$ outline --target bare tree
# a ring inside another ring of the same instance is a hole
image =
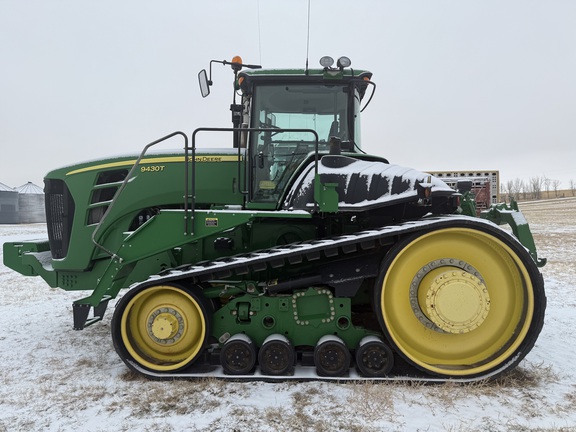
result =
[[[514,194],[514,181],[512,180],[508,180],[506,183],[506,188],[508,199],[517,199],[516,195],[515,197]]]
[[[515,200],[519,200],[521,195],[519,194],[524,193],[524,198],[526,197],[525,194],[525,188],[524,181],[519,178],[517,178],[510,182],[508,188],[509,196]]]
[[[571,178],[570,183],[570,190],[572,194],[572,196],[575,196],[576,194],[576,183],[573,178],[572,180]]]
[[[531,177],[529,182],[530,186],[530,190],[531,196],[534,199],[539,199],[541,198],[542,186],[546,181],[547,180],[545,176],[543,177],[533,176],[535,177]]]
[[[508,181],[505,183],[501,183],[499,193],[500,197],[500,201],[509,201],[510,199],[510,189],[509,185],[512,182]]]
[[[550,198],[550,191],[551,179],[549,178],[545,175],[543,175],[541,180],[540,189],[542,189],[542,183],[544,186],[544,188],[547,194],[547,198]]]
[[[555,197],[558,197],[558,190],[561,182],[560,181],[560,180],[555,179],[553,180],[552,181],[552,187],[554,191],[555,195]]]

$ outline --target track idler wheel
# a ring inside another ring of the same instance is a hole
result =
[[[507,233],[491,225],[470,220],[465,222],[456,221],[444,228],[423,232],[404,239],[390,250],[383,262],[380,276],[375,287],[375,309],[383,330],[394,351],[416,367],[430,374],[458,378],[493,377],[515,366],[532,348],[543,325],[546,301],[542,278],[532,258],[523,246]]]
[[[314,351],[314,360],[318,376],[331,377],[337,377],[346,375],[348,373],[350,365],[350,353],[344,342],[338,337],[331,335],[326,335],[319,339]]]
[[[251,339],[243,333],[239,333],[227,340],[220,353],[220,362],[223,368],[225,374],[232,375],[245,375],[250,373],[254,368],[256,361],[256,349]]]
[[[387,375],[391,370],[394,364],[393,352],[381,339],[375,336],[367,336],[361,340],[356,351],[356,366],[360,374],[365,377],[382,377]]]
[[[134,363],[148,370],[161,373],[179,371],[193,364],[202,354],[211,330],[212,307],[203,295],[201,290],[195,287],[190,288],[173,284],[165,284],[130,290],[118,303],[111,323],[113,343],[117,352],[123,361],[132,369]]]
[[[286,337],[276,334],[266,338],[258,353],[258,362],[260,366],[261,372],[264,375],[278,376],[285,375],[290,375],[294,372],[295,356],[295,352],[294,348]]]

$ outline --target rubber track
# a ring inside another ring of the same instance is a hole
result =
[[[182,279],[189,279],[194,283],[237,276],[243,276],[249,273],[266,270],[269,265],[272,269],[282,267],[287,264],[292,265],[300,264],[303,260],[314,261],[321,258],[321,254],[328,259],[340,254],[350,254],[360,250],[368,250],[374,248],[377,244],[384,245],[389,237],[408,234],[424,229],[439,228],[450,226],[456,222],[474,225],[479,223],[495,227],[492,223],[479,219],[462,216],[444,216],[383,227],[340,236],[294,243],[237,255],[197,263],[167,270],[156,275],[150,276],[147,280],[131,285],[129,289]]]
[[[221,366],[202,366],[200,371],[196,372],[193,367],[185,371],[173,373],[158,373],[143,368],[131,360],[127,360],[127,365],[134,371],[148,378],[157,380],[192,379],[214,378],[235,381],[253,381],[276,382],[295,381],[299,382],[310,381],[343,382],[357,382],[361,381],[380,382],[411,382],[440,384],[449,382],[463,384],[490,380],[497,377],[515,363],[518,355],[499,368],[485,375],[469,378],[439,377],[428,375],[406,375],[375,377],[365,377],[359,374],[354,367],[350,367],[348,375],[333,377],[319,376],[314,366],[307,366],[297,365],[293,375],[272,376],[261,374],[258,365],[252,374],[246,375],[226,375]]]
[[[482,219],[460,216],[447,215],[378,228],[340,236],[289,244],[252,252],[184,266],[167,270],[162,273],[150,276],[147,280],[131,285],[129,289],[137,289],[149,286],[186,279],[195,283],[242,275],[271,268],[279,268],[285,265],[296,265],[304,261],[314,261],[321,258],[321,254],[328,258],[343,254],[350,254],[360,250],[368,250],[387,243],[390,237],[409,234],[419,231],[455,226],[453,224],[473,226],[485,225],[493,229],[500,229],[492,223]],[[363,377],[351,366],[348,376],[326,377],[317,375],[314,366],[296,365],[294,374],[289,376],[269,376],[261,374],[257,365],[252,375],[227,375],[223,373],[222,367],[200,362],[183,371],[157,373],[141,367],[131,359],[123,359],[130,369],[151,379],[196,379],[208,377],[239,381],[267,381],[271,382],[282,381],[381,381],[442,383],[446,382],[467,383],[493,379],[517,363],[522,353],[520,352],[498,368],[480,376],[462,378],[446,377],[436,377],[422,373],[398,376],[372,377]],[[517,241],[514,237],[502,230],[512,241]]]

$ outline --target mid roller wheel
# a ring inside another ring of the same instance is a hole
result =
[[[232,375],[245,375],[251,372],[254,368],[256,361],[256,349],[251,339],[243,333],[240,333],[233,336],[225,342],[220,353],[220,361],[225,374]]]
[[[314,350],[314,360],[317,372],[318,376],[333,377],[343,376],[348,373],[350,364],[350,353],[344,342],[338,337],[330,335],[327,335],[320,338]]]
[[[288,339],[282,335],[276,334],[266,338],[259,351],[258,356],[258,362],[263,375],[279,376],[292,374],[294,369],[295,357],[296,354],[294,348],[290,343]]]
[[[367,377],[382,377],[387,375],[392,370],[394,363],[393,352],[380,338],[373,336],[365,336],[360,342],[356,351],[356,367],[361,375]]]

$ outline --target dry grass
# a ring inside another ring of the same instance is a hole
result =
[[[124,387],[128,397],[123,399],[129,402],[120,406],[116,404],[109,406],[108,410],[119,409],[128,409],[133,417],[144,418],[154,415],[176,414],[181,415],[199,414],[218,409],[225,403],[224,391],[225,382],[214,380],[205,380],[191,381],[180,380],[176,381],[161,381],[149,382],[142,386],[133,387],[135,391],[130,387]]]
[[[394,422],[396,417],[394,407],[394,401],[396,392],[398,385],[381,383],[363,382],[359,382],[349,386],[351,391],[348,399],[348,403],[350,410],[367,421],[372,422],[384,419],[387,421]]]
[[[211,378],[189,381],[149,381],[132,372],[124,372],[120,379],[129,386],[123,386],[125,393],[116,398],[111,397],[106,409],[111,412],[127,409],[134,418],[154,417],[173,414],[195,417],[210,412],[221,412],[205,430],[231,430],[318,431],[346,430],[361,432],[378,429],[378,425],[387,424],[387,430],[403,430],[406,420],[402,411],[402,406],[410,406],[414,411],[425,410],[441,420],[445,414],[469,406],[489,406],[492,400],[498,399],[502,405],[513,408],[520,400],[524,418],[536,418],[546,414],[542,412],[543,404],[539,395],[540,386],[560,380],[549,365],[526,363],[495,381],[482,381],[464,385],[451,382],[435,385],[429,385],[416,382],[387,383],[365,382],[339,384],[329,383],[286,383],[272,384],[280,391],[286,391],[290,396],[286,404],[259,409],[249,401],[258,391],[258,386],[268,386],[264,383],[238,383]],[[467,423],[444,424],[443,429],[456,431],[505,430],[520,431],[526,430],[526,423],[510,422],[502,425],[487,414],[482,423],[489,429],[471,427]],[[564,405],[544,404],[547,412],[568,413],[576,407],[576,390],[564,397]],[[345,400],[339,399],[329,390],[336,387],[347,390]],[[161,430],[172,430],[159,423],[154,423]],[[566,430],[560,427],[542,431],[550,432]],[[231,399],[239,402],[230,404]]]
[[[571,389],[568,393],[564,394],[564,400],[566,404],[565,406],[568,413],[572,413],[573,416],[576,411],[576,385],[572,385]]]

